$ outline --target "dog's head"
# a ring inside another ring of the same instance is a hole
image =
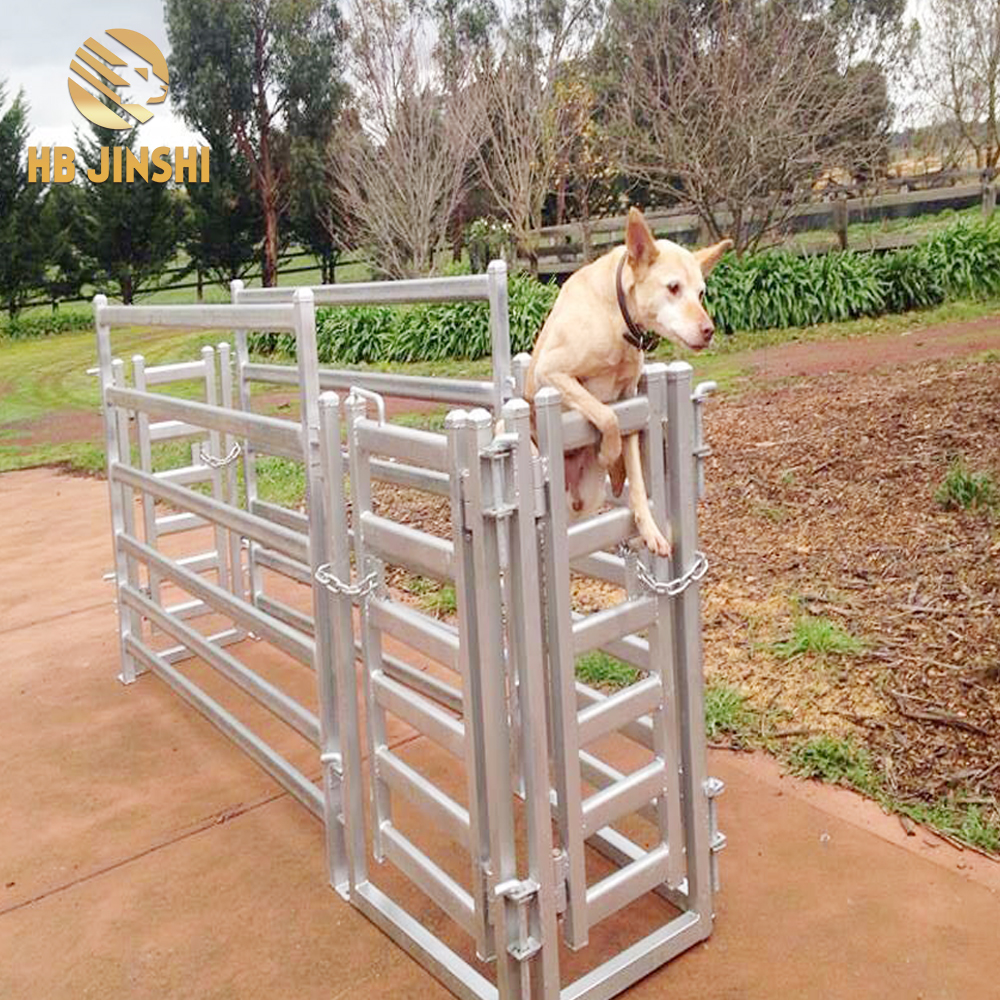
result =
[[[623,276],[623,284],[629,300],[635,307],[634,320],[643,327],[692,350],[700,350],[709,345],[714,332],[714,325],[703,304],[706,276],[733,243],[728,239],[709,247],[692,252],[668,240],[656,240],[639,209],[630,208],[626,230],[627,268]]]

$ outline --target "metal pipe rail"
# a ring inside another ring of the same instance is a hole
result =
[[[453,404],[459,406],[492,407],[494,399],[494,384],[488,381],[417,376],[353,369],[322,369],[318,372],[320,389],[324,391],[347,391],[356,386],[384,395],[423,401]],[[249,362],[244,369],[244,376],[248,381],[276,385],[297,385],[297,374],[291,366],[269,363]]]
[[[294,307],[276,304],[235,307],[231,305],[184,305],[162,306],[132,305],[107,305],[105,297],[98,295],[95,299],[95,320],[98,326],[149,326],[182,327],[205,330],[223,330],[239,327],[243,328],[282,331],[295,331]],[[295,290],[301,295],[309,290]]]
[[[179,314],[187,323],[227,321],[236,331],[235,374],[240,408],[234,407],[227,348],[218,347],[223,402],[196,404],[127,387],[110,354],[110,322],[178,322],[167,306],[133,311],[96,302],[124,680],[134,679],[138,666],[160,675],[323,820],[330,883],[465,1000],[606,1000],[712,931],[713,851],[721,845],[709,801],[718,788],[706,779],[697,579],[687,572],[695,563],[697,474],[705,452],[688,365],[647,366],[636,397],[613,405],[623,434],[639,433],[652,513],[674,536],[674,559],[607,550],[635,536],[634,516],[624,507],[569,525],[562,455],[600,440],[596,430],[548,388],[536,394],[535,411],[513,398],[506,327],[505,273],[495,266],[485,278],[338,287],[306,294],[233,288],[233,306]],[[318,368],[315,305],[430,300],[488,297],[494,326],[494,382],[463,383]],[[177,670],[171,660],[193,652],[318,748],[319,787]],[[128,411],[174,423],[165,432],[210,434],[216,458],[243,450],[246,509],[237,501],[235,468],[213,476],[192,466],[157,474],[130,466]],[[683,912],[566,986],[560,982],[560,928],[571,948],[585,947],[598,924],[650,891],[668,899]],[[361,395],[320,394],[327,387],[363,388],[470,405],[448,415],[443,436],[370,419]],[[314,670],[320,706],[315,714],[240,660],[240,645],[222,647],[250,632]],[[477,958],[468,961],[405,912],[371,878],[388,861],[471,937]],[[179,507],[158,524],[158,532],[203,525],[230,533],[211,552],[173,559],[136,536],[133,511],[135,495]],[[372,483],[377,480],[449,497],[452,536],[439,538],[372,508]],[[455,583],[456,623],[442,622],[394,598],[386,583],[387,565]],[[270,452],[299,461],[307,474],[305,512],[259,499],[255,455]],[[464,791],[433,781],[389,746],[390,716],[427,738],[459,770]],[[250,363],[245,334],[265,315],[284,317],[297,340],[297,369]],[[575,680],[575,659],[595,647],[638,665],[647,676],[609,696]],[[614,581],[627,595],[618,606],[583,616],[572,611],[570,569]],[[466,855],[468,877],[459,882],[435,849],[422,850],[404,827],[414,821],[400,802],[410,803]],[[293,423],[251,413],[249,385],[255,381],[299,387],[301,419]],[[305,611],[262,589],[265,569],[311,589],[312,608]],[[179,586],[192,599],[167,609],[141,586],[142,575]],[[234,627],[206,637],[182,621],[197,610],[223,615]],[[154,366],[146,386],[208,371],[202,363]],[[604,756],[620,737],[638,746],[641,762],[630,771]],[[629,814],[642,818],[653,832],[639,844],[611,826]],[[587,880],[586,849],[601,851],[617,867],[598,881]],[[156,651],[142,636],[147,622],[181,645]],[[187,488],[204,474],[222,494],[209,497]],[[382,647],[392,638],[418,654],[413,662]],[[494,964],[495,986],[481,974],[484,962]],[[218,565],[220,581],[203,578]],[[682,578],[685,589],[660,586]]]
[[[302,453],[301,427],[293,422],[260,415],[245,413],[227,408],[138,390],[109,387],[104,396],[110,404],[151,416],[179,420],[193,426],[185,433],[196,434],[211,430],[240,436],[264,445],[271,453],[285,457],[301,459]]]
[[[488,274],[476,274],[445,277],[366,282],[349,282],[338,284],[310,286],[316,306],[384,305],[465,301],[488,301],[490,287]],[[280,302],[291,301],[295,287],[266,287],[241,289],[240,300],[250,302]]]

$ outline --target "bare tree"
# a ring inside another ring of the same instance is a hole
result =
[[[946,119],[954,123],[968,148],[974,151],[978,167],[996,169],[1000,163],[1000,21],[1000,0],[932,0],[923,39],[921,81],[934,106],[937,118],[943,112]]]
[[[356,83],[357,109],[345,117],[330,146],[328,171],[333,193],[341,212],[329,222],[341,244],[370,247],[376,269],[392,277],[425,274],[433,269],[435,251],[444,243],[451,218],[466,189],[473,149],[483,117],[476,109],[479,99],[476,90],[460,85],[445,92],[437,86],[427,54],[430,50],[426,23],[409,6],[396,0],[373,0],[355,7],[352,72]]]
[[[853,172],[885,155],[889,106],[879,68],[870,63],[840,69],[836,31],[822,18],[804,18],[792,3],[748,3],[716,5],[710,18],[697,13],[683,0],[663,0],[653,14],[630,26],[632,42],[625,52],[609,110],[617,134],[624,170],[646,182],[655,197],[692,202],[711,238],[732,237],[741,251],[753,247],[785,220],[795,202],[825,169],[841,166]]]
[[[533,245],[534,231],[541,227],[546,199],[555,190],[558,172],[573,138],[567,124],[573,115],[567,115],[557,88],[563,61],[582,50],[602,10],[601,0],[551,0],[542,4],[534,0],[523,0],[515,6],[505,25],[502,54],[495,63],[483,67],[474,87],[484,98],[484,143],[476,150],[480,179],[509,224],[519,252],[527,258],[533,271],[537,269],[537,258]]]

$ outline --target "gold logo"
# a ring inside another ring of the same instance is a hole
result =
[[[127,130],[152,118],[154,114],[143,104],[122,102],[114,89],[101,81],[98,76],[117,87],[128,87],[130,83],[111,67],[128,67],[128,61],[91,37],[76,52],[70,64],[71,71],[108,98],[119,108],[137,121],[131,121],[103,103],[74,80],[72,76],[68,77],[69,92],[77,109],[91,122],[103,128],[114,130]],[[159,94],[146,99],[145,105],[159,104],[165,101],[169,86],[169,74],[166,60],[157,45],[141,33],[128,29],[107,29],[106,33],[148,64],[155,76],[161,81]],[[150,70],[145,66],[135,66],[134,72],[148,83]]]

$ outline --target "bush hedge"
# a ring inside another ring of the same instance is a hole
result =
[[[913,247],[883,254],[836,253],[804,258],[777,249],[739,258],[728,254],[709,277],[707,302],[718,327],[728,332],[809,325],[930,307],[951,298],[973,298],[1000,295],[1000,215],[990,222],[959,221]],[[445,306],[354,307],[318,311],[318,339],[321,360],[327,363],[399,362],[484,357],[490,352],[487,306],[482,303],[464,303]],[[558,289],[520,274],[510,279],[510,320],[513,351],[529,350],[555,298]],[[293,353],[294,345],[291,335],[255,334],[252,349],[266,353]]]
[[[369,306],[337,307],[317,310],[317,338],[319,358],[326,363],[353,364],[380,362],[406,362],[422,360],[473,359],[489,355],[491,347],[488,304],[484,302],[465,302],[440,306],[420,305],[397,307]],[[536,336],[558,293],[558,288],[523,275],[511,275],[508,286],[511,346],[514,353],[531,350]],[[250,349],[263,354],[294,355],[294,335],[285,333],[254,333],[250,339]]]
[[[89,329],[93,328],[93,311],[89,308],[84,309],[64,309],[27,316],[17,316],[12,320],[8,317],[0,318],[0,340],[5,339],[18,340],[40,338],[67,332]]]

